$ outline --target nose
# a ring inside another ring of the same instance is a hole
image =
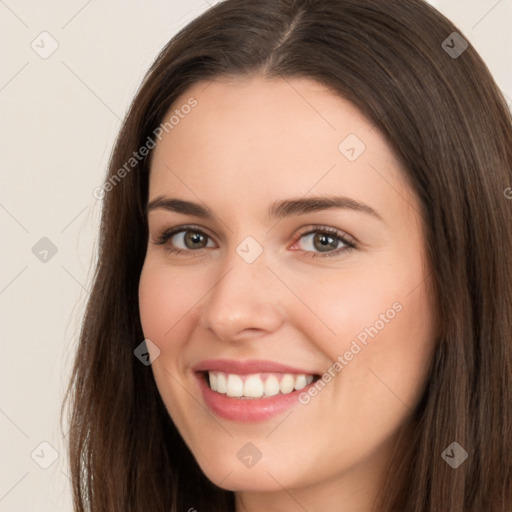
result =
[[[251,263],[245,262],[234,250],[216,279],[212,290],[207,296],[202,304],[200,314],[200,326],[214,333],[217,339],[229,342],[235,342],[254,338],[277,331],[285,320],[284,309],[281,304],[279,282],[273,274],[266,266],[263,255]]]

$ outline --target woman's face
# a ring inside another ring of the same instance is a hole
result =
[[[351,103],[308,79],[275,80],[254,77],[195,84],[177,100],[166,117],[178,115],[157,144],[151,164],[149,195],[149,240],[139,288],[140,314],[145,337],[154,344],[152,369],[160,393],[172,419],[207,477],[222,488],[248,492],[315,489],[344,481],[362,493],[381,473],[396,434],[418,401],[425,384],[434,342],[435,315],[428,291],[429,280],[418,203],[391,148],[375,127]]]

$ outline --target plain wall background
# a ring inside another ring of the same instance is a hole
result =
[[[98,0],[29,2],[20,0],[0,0],[0,43],[3,51],[0,69],[0,165],[2,181],[0,192],[0,224],[2,231],[2,257],[0,269],[1,350],[0,367],[0,512],[50,512],[71,510],[65,438],[59,426],[60,407],[69,374],[92,271],[101,202],[93,196],[93,190],[102,183],[113,142],[129,104],[145,72],[165,43],[182,27],[215,2],[204,0],[135,1],[127,2]],[[485,59],[497,82],[512,106],[512,0],[434,0],[430,1],[454,22]],[[55,44],[59,46],[53,54],[45,58]]]

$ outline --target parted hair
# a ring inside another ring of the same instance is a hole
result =
[[[439,332],[425,390],[403,430],[379,498],[377,512],[511,512],[512,506],[512,257],[512,117],[503,96],[481,58],[470,44],[466,49],[454,32],[465,37],[451,22],[422,0],[226,0],[207,10],[173,37],[151,65],[126,115],[112,153],[106,180],[110,179],[152,135],[175,100],[194,83],[226,77],[241,77],[257,73],[269,78],[310,78],[355,104],[381,132],[403,164],[408,182],[418,196],[439,324]],[[148,240],[147,209],[150,153],[103,196],[97,261],[65,403],[69,425],[69,454],[75,512],[181,512],[190,510],[221,512],[234,511],[234,493],[215,486],[206,478],[180,436],[161,399],[151,371],[134,356],[134,350],[144,338],[139,318],[138,285]],[[468,457],[456,470],[444,461],[441,453],[455,441],[468,452]]]

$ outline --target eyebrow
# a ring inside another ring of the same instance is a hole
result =
[[[377,211],[365,204],[350,198],[341,196],[329,196],[325,197],[318,197],[291,199],[277,201],[269,208],[268,213],[269,219],[280,219],[294,215],[303,215],[312,212],[336,208],[345,209],[366,213],[382,221],[384,221]],[[214,217],[210,210],[200,204],[180,199],[162,196],[158,196],[147,205],[147,213],[157,209],[163,209],[169,211],[196,216],[201,218],[210,219]]]

